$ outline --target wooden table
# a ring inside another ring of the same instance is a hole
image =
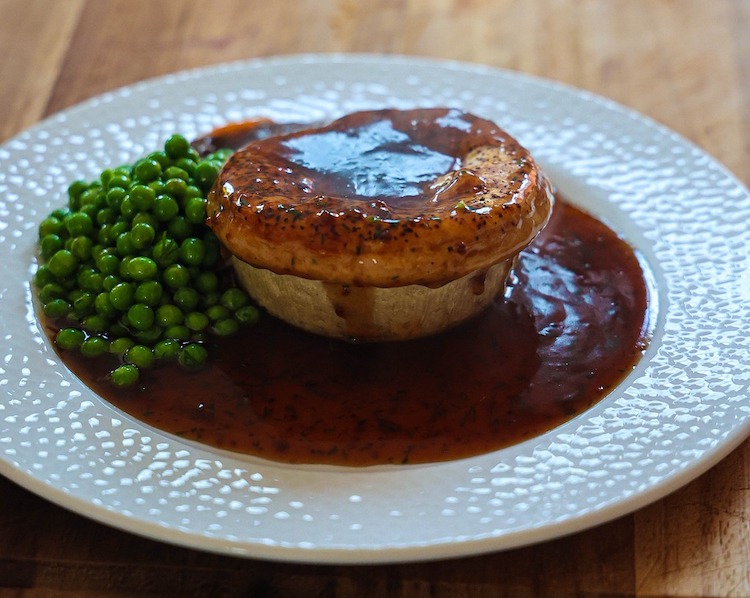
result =
[[[750,2],[746,0],[414,0],[361,1],[270,0],[0,0],[0,140],[5,140],[44,117],[106,90],[183,68],[282,53],[345,51],[412,54],[466,60],[532,73],[597,92],[644,113],[684,135],[721,161],[746,184],[750,183]],[[429,563],[380,566],[314,566],[235,559],[169,546],[114,530],[63,510],[0,478],[0,596],[246,595],[251,596],[563,596],[750,596],[750,444],[745,443],[716,467],[686,487],[636,513],[570,537],[502,553]]]

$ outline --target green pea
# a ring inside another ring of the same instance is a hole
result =
[[[83,327],[86,331],[96,333],[104,333],[108,330],[110,321],[109,318],[97,313],[86,316],[82,321]]]
[[[100,227],[105,224],[112,224],[117,221],[118,215],[118,211],[111,208],[102,208],[97,212],[96,217],[96,223],[98,227]]]
[[[136,253],[136,248],[133,242],[130,232],[124,232],[117,236],[116,241],[116,245],[117,251],[120,256],[128,256],[132,255]]]
[[[114,174],[114,170],[110,168],[106,168],[108,169],[103,170],[100,175],[99,179],[102,185],[106,187]]]
[[[70,246],[69,248],[74,257],[81,262],[85,262],[91,259],[94,243],[92,238],[84,236],[77,236],[71,240]]]
[[[95,292],[100,292],[103,288],[103,277],[97,269],[92,267],[81,267],[78,271],[76,281],[79,288],[86,291]]]
[[[194,185],[188,185],[186,189],[185,198],[199,197],[203,197],[204,195],[203,191],[198,187]]]
[[[126,189],[120,187],[116,187],[109,190],[106,195],[106,201],[107,205],[115,216],[116,217],[117,212],[120,212],[122,203],[128,195]]]
[[[119,311],[126,311],[133,305],[135,290],[133,283],[123,282],[116,285],[110,290],[109,295],[110,301],[113,307]]]
[[[199,266],[203,261],[205,254],[205,246],[202,240],[194,237],[189,237],[180,244],[179,256],[182,263],[189,266]]]
[[[95,295],[92,293],[78,288],[75,293],[71,293],[70,298],[72,305],[73,312],[79,317],[83,317],[92,313],[93,313],[94,309]]]
[[[58,347],[63,350],[69,350],[78,349],[85,339],[85,333],[81,330],[76,328],[72,328],[63,328],[58,331],[56,335],[55,341]]]
[[[137,302],[145,304],[152,307],[158,306],[163,295],[163,287],[161,283],[155,280],[147,280],[137,285],[135,293],[135,299]]]
[[[199,312],[191,312],[185,315],[185,325],[191,330],[195,332],[201,331],[207,328],[210,322],[208,317],[205,313]]]
[[[100,186],[92,185],[79,196],[79,206],[77,211],[85,212],[89,208],[97,209],[101,204],[106,205],[106,196]]]
[[[34,284],[40,289],[46,285],[51,283],[55,281],[55,277],[50,271],[47,265],[43,264],[38,267],[38,268],[34,275]]]
[[[202,190],[206,192],[211,188],[220,171],[220,166],[213,162],[207,160],[199,163],[196,167],[194,174],[194,178]]]
[[[73,254],[69,250],[61,249],[54,254],[49,260],[47,265],[50,271],[59,279],[64,279],[72,275],[78,269],[78,262]]]
[[[110,342],[109,352],[121,356],[125,354],[135,343],[131,338],[127,337],[120,337]]]
[[[103,289],[106,291],[111,291],[116,285],[122,283],[121,279],[117,276],[113,274],[108,274],[110,275],[105,276],[103,280]]]
[[[91,245],[91,258],[95,261],[102,253],[106,252],[110,249],[100,243],[95,244]]]
[[[152,160],[158,163],[163,170],[168,167],[171,161],[168,155],[163,151],[155,151],[148,154],[147,159]]]
[[[256,324],[259,319],[260,314],[257,308],[251,305],[247,305],[240,308],[235,312],[235,319],[242,324],[248,325],[252,325]]]
[[[215,272],[208,270],[203,270],[196,278],[194,282],[195,288],[200,292],[204,294],[218,290],[219,282],[219,278]]]
[[[98,204],[94,203],[86,204],[81,206],[78,213],[85,214],[91,219],[92,223],[95,221],[99,208]]]
[[[151,158],[147,158],[137,162],[134,167],[133,173],[136,180],[140,183],[148,183],[157,179],[161,176],[162,170],[161,164],[157,161]]]
[[[99,314],[108,318],[113,318],[117,315],[117,311],[111,303],[110,298],[110,294],[105,291],[100,293],[95,297],[94,304],[94,308],[97,314]]]
[[[190,175],[186,171],[181,168],[177,166],[171,166],[164,170],[162,178],[168,185],[168,180],[172,180],[176,179],[181,180],[186,183],[190,181]]]
[[[134,206],[132,201],[129,196],[126,196],[120,204],[119,210],[122,217],[129,220],[133,218],[137,212],[137,208]]]
[[[185,312],[193,311],[200,303],[200,294],[193,287],[184,286],[175,290],[173,294],[173,300],[175,305]]]
[[[135,214],[131,222],[133,228],[139,224],[146,224],[151,226],[157,232],[159,228],[159,222],[151,212],[147,211],[140,211],[136,214]]]
[[[156,233],[154,227],[146,223],[139,223],[134,225],[130,233],[132,243],[135,248],[141,250],[148,247],[153,243]]]
[[[100,272],[93,268],[84,268],[79,271],[77,278],[77,283],[81,289],[89,292],[98,293],[103,290],[103,277]]]
[[[212,332],[218,336],[229,336],[235,334],[239,329],[239,323],[233,318],[225,318],[217,321],[211,327]]]
[[[188,156],[191,148],[190,144],[183,135],[175,134],[167,139],[164,145],[165,152],[167,156],[174,160]]]
[[[101,244],[109,247],[110,246],[114,245],[114,241],[115,237],[112,233],[112,225],[108,224],[103,224],[99,229],[97,235],[97,241]]]
[[[193,226],[186,217],[180,216],[176,216],[170,220],[167,226],[167,230],[170,236],[176,240],[181,241],[193,235],[194,233]]]
[[[64,243],[60,236],[54,233],[50,233],[41,238],[39,243],[41,256],[44,260],[48,260],[53,255],[64,247]]]
[[[112,229],[111,229],[113,237],[116,238],[121,234],[129,231],[131,227],[129,220],[119,219],[112,225]]]
[[[203,224],[206,219],[206,199],[202,197],[193,197],[186,202],[185,209],[185,215],[188,221],[194,224]]]
[[[118,270],[117,275],[124,280],[130,280],[129,271],[129,263],[133,256],[124,256],[120,261],[119,269]]]
[[[184,315],[181,309],[173,304],[165,304],[160,306],[156,310],[156,323],[166,329],[182,324],[184,320]]]
[[[89,185],[86,181],[81,180],[77,180],[70,184],[67,190],[68,196],[72,199],[76,199],[80,197],[81,193],[87,189],[88,189]]]
[[[187,326],[183,325],[176,325],[170,327],[165,330],[163,335],[165,339],[172,339],[180,341],[186,341],[191,338],[192,332]]]
[[[69,302],[61,298],[57,298],[51,300],[44,305],[43,310],[46,316],[50,318],[60,318],[66,316],[71,310],[71,306]]]
[[[164,194],[164,184],[162,180],[158,179],[150,182],[147,186],[153,190],[157,196]]]
[[[155,360],[155,356],[153,350],[148,346],[136,344],[127,350],[124,356],[124,360],[128,363],[135,365],[140,369],[144,369],[152,367]]]
[[[142,281],[154,279],[158,273],[158,265],[153,259],[142,256],[137,256],[128,261],[127,270],[128,275],[135,281]]]
[[[221,304],[228,308],[230,311],[235,311],[249,303],[249,298],[245,292],[235,286],[224,291],[221,297]]]
[[[184,266],[180,264],[173,264],[164,269],[163,278],[166,285],[174,289],[186,286],[190,279],[190,274],[188,269]]]
[[[196,163],[191,157],[183,157],[185,158],[180,158],[175,161],[175,166],[176,166],[187,172],[190,177],[192,177],[195,171]],[[188,187],[193,186],[189,184]]]
[[[68,232],[72,236],[77,236],[81,235],[88,236],[93,232],[94,224],[90,216],[84,212],[76,212],[69,215],[65,220],[65,226]]]
[[[172,360],[178,357],[181,345],[177,340],[169,338],[160,341],[154,345],[153,350],[156,359],[163,360]]]
[[[179,255],[179,246],[177,242],[168,237],[164,237],[154,245],[152,256],[154,260],[160,267],[165,268],[177,262]]]
[[[41,221],[39,228],[39,237],[42,238],[48,235],[52,234],[60,236],[66,231],[62,219],[50,216]]]
[[[105,276],[107,276],[116,273],[119,269],[120,259],[108,250],[100,253],[95,260],[95,264],[98,271]]]
[[[134,336],[140,344],[145,344],[151,346],[155,344],[163,336],[163,329],[156,325],[154,325],[143,330],[138,330],[134,332]]]
[[[156,198],[153,210],[154,215],[160,222],[168,222],[175,218],[179,213],[180,208],[176,199],[168,195],[161,194]]]
[[[222,305],[214,305],[206,309],[206,314],[212,322],[215,322],[224,319],[232,317],[232,312],[226,307]]]
[[[55,299],[65,298],[67,295],[66,289],[60,284],[56,282],[51,282],[43,286],[40,290],[39,297],[43,303],[47,303]]]
[[[97,357],[107,352],[109,347],[109,344],[105,338],[99,335],[92,335],[85,339],[80,346],[80,352],[87,357]]]
[[[153,326],[155,317],[154,310],[150,306],[140,303],[135,303],[127,310],[127,320],[130,325],[137,330],[145,330]]]
[[[165,193],[174,198],[181,198],[185,196],[187,191],[187,186],[186,182],[183,178],[175,177],[165,181],[164,189]],[[188,174],[183,172],[185,176],[189,178]],[[175,170],[181,170],[180,168]]]
[[[201,366],[207,361],[207,350],[202,345],[195,343],[187,343],[180,351],[178,357],[178,361],[181,366],[188,368],[196,368]]]
[[[123,364],[113,370],[110,375],[113,384],[119,387],[125,387],[134,385],[139,380],[140,374],[137,366],[130,364]]]
[[[130,177],[122,172],[115,172],[109,179],[106,184],[107,189],[117,188],[128,189],[131,183]]]
[[[151,188],[142,184],[137,184],[132,186],[129,192],[129,196],[132,204],[137,210],[149,210],[154,206],[156,199],[156,192]]]

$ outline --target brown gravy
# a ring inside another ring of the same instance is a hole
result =
[[[636,364],[647,344],[648,290],[640,264],[630,247],[599,221],[559,198],[551,221],[534,243],[520,255],[514,285],[491,308],[463,326],[430,338],[400,343],[350,344],[303,333],[265,315],[257,326],[230,338],[211,340],[211,361],[202,371],[188,372],[171,365],[147,371],[136,388],[118,391],[106,382],[114,361],[85,359],[71,352],[63,355],[66,364],[102,397],[139,420],[171,433],[225,449],[291,463],[322,463],[359,466],[389,463],[418,463],[461,458],[498,449],[547,431],[583,411],[604,397]]]
[[[313,205],[317,211],[324,204],[328,210],[354,203],[368,215],[387,218],[390,212],[415,214],[434,213],[436,202],[452,202],[448,209],[453,209],[457,199],[486,192],[485,181],[472,171],[462,167],[462,160],[473,148],[501,146],[518,161],[519,170],[512,181],[507,182],[508,189],[494,189],[492,193],[510,195],[524,184],[522,165],[530,169],[530,164],[524,160],[516,142],[491,122],[454,109],[433,108],[408,110],[376,110],[351,113],[324,126],[306,129],[293,123],[282,125],[260,120],[226,127],[198,140],[194,144],[199,151],[225,146],[245,149],[231,158],[231,183],[239,189],[234,201],[251,203],[271,197],[283,197]],[[455,172],[452,180],[434,187],[435,180],[449,172]]]
[[[359,112],[347,115],[324,127],[274,136],[249,145],[252,157],[246,177],[256,181],[251,187],[254,192],[265,196],[283,189],[283,194],[337,198],[347,203],[357,200],[374,200],[394,209],[417,203],[432,204],[449,191],[452,198],[465,196],[482,187],[484,181],[470,172],[462,170],[449,190],[436,190],[430,186],[440,175],[460,169],[461,160],[473,147],[501,145],[507,141],[491,122],[452,109],[423,109],[410,111],[382,110]],[[262,176],[267,171],[278,177],[279,172],[285,172],[283,180]]]

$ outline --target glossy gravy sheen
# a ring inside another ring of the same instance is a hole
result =
[[[399,343],[349,344],[304,333],[265,315],[257,326],[230,338],[212,340],[210,363],[201,371],[187,372],[173,365],[146,372],[137,388],[116,391],[106,381],[114,363],[107,359],[89,360],[70,352],[63,355],[68,366],[101,396],[132,416],[163,430],[221,448],[290,463],[310,462],[359,466],[389,463],[415,463],[455,459],[494,450],[542,433],[580,413],[605,396],[636,364],[647,344],[648,292],[641,267],[631,248],[602,223],[559,198],[550,223],[531,246],[520,255],[514,281],[506,296],[469,323],[434,337]]]
[[[282,200],[303,202],[317,212],[323,208],[332,215],[353,205],[364,214],[388,220],[405,216],[431,218],[439,211],[453,211],[457,200],[489,191],[485,180],[470,168],[465,168],[463,160],[473,149],[501,147],[515,158],[514,176],[503,182],[504,188],[492,189],[493,194],[512,196],[524,183],[524,176],[532,165],[520,157],[518,143],[491,122],[457,110],[436,108],[406,111],[380,110],[351,113],[325,126],[297,129],[295,124],[279,125],[279,135],[268,134],[274,127],[263,121],[251,122],[244,137],[240,125],[201,139],[195,144],[202,149],[226,144],[244,147],[245,152],[230,159],[231,180],[226,182],[236,194],[233,201],[263,210],[268,199],[271,205]],[[295,205],[302,215],[304,206]],[[441,179],[450,172],[449,180]]]
[[[414,112],[418,117],[406,116],[400,111],[380,111],[351,114],[332,125],[317,130],[273,137],[265,143],[262,154],[269,160],[290,171],[300,170],[305,173],[311,192],[324,196],[342,197],[347,201],[355,199],[381,199],[393,206],[418,200],[436,200],[436,190],[429,187],[437,177],[460,167],[462,157],[475,146],[500,144],[490,123],[454,110],[423,110]],[[482,186],[482,180],[467,172],[460,187]]]

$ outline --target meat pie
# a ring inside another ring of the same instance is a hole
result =
[[[269,313],[312,332],[341,338],[365,341],[406,339],[432,334],[463,321],[485,308],[502,292],[516,256],[532,241],[548,220],[553,202],[550,184],[527,150],[494,123],[453,108],[359,111],[325,125],[254,141],[234,154],[225,165],[209,195],[208,223],[233,256],[233,265],[243,286]]]

